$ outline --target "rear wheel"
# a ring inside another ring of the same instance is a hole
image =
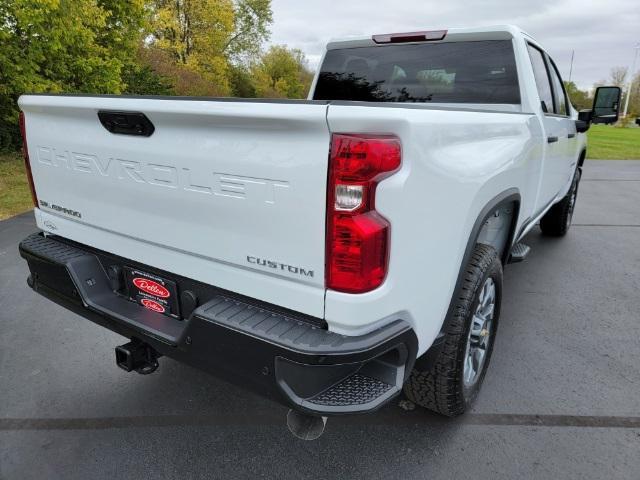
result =
[[[414,403],[447,416],[455,416],[463,413],[471,404],[478,393],[486,372],[493,347],[499,316],[502,291],[502,267],[497,251],[491,247],[483,244],[477,244],[470,260],[463,273],[464,277],[461,289],[455,301],[452,318],[447,323],[443,348],[434,361],[422,366],[419,358],[404,388],[406,396]]]
[[[578,188],[581,176],[581,169],[577,168],[573,181],[568,193],[561,201],[551,207],[547,213],[542,218],[540,222],[540,227],[544,235],[553,236],[565,236],[570,227],[577,197]]]

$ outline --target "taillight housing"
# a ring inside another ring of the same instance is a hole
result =
[[[363,293],[377,288],[385,279],[388,265],[390,234],[390,223],[375,210],[375,198],[376,186],[380,181],[399,169],[401,162],[401,144],[397,137],[389,135],[333,134],[331,141],[327,202],[326,255],[326,285],[329,289],[350,293]]]
[[[26,135],[26,126],[24,113],[21,111],[19,114],[19,121],[20,129],[22,140],[22,152],[25,164],[25,168],[33,203],[35,207],[38,207],[38,201],[36,193],[31,169],[29,156]]]

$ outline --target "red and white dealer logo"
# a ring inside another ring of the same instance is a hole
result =
[[[155,296],[163,298],[168,298],[170,295],[170,293],[165,287],[154,281],[149,279],[137,277],[133,279],[133,283],[136,287],[142,291]]]
[[[142,299],[141,302],[144,307],[148,309],[159,313],[164,313],[165,311],[165,307],[160,304],[159,303],[149,299]]]

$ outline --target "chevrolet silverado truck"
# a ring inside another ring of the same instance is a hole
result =
[[[22,241],[19,250],[29,266],[28,286],[55,303],[129,339],[115,351],[117,365],[127,371],[153,373],[161,356],[173,358],[253,389],[311,417],[373,411],[402,392],[414,403],[451,417],[468,410],[483,381],[495,341],[503,292],[503,266],[523,259],[530,248],[519,241],[537,224],[545,235],[561,237],[569,230],[586,152],[586,132],[592,120],[617,118],[620,90],[612,86],[598,89],[592,110],[577,112],[569,101],[557,66],[539,43],[515,26],[384,34],[329,42],[307,100],[232,99],[90,95],[23,95],[19,100],[25,159],[39,230]]]

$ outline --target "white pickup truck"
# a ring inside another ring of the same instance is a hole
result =
[[[593,110],[579,113],[571,106],[555,63],[532,37],[513,26],[402,33],[333,41],[327,47],[307,101],[83,95],[24,95],[19,99],[26,162],[39,230],[21,243],[19,250],[30,266],[29,286],[58,304],[131,340],[116,349],[117,364],[127,371],[152,372],[164,354],[279,399],[298,412],[319,416],[372,411],[403,391],[415,403],[451,417],[465,411],[476,396],[489,362],[500,312],[503,265],[523,259],[529,248],[519,242],[538,222],[543,234],[562,237],[569,228],[586,150],[586,131],[592,119],[617,117],[620,92],[615,86],[598,89]]]

